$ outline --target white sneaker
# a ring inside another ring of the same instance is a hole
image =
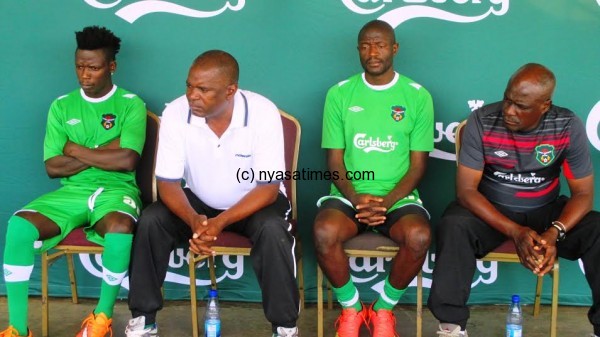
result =
[[[140,316],[135,318],[130,319],[127,326],[125,330],[126,337],[158,337],[157,326],[156,322],[151,328],[145,328],[145,316]]]
[[[278,327],[277,329],[277,333],[272,335],[274,336],[272,337],[299,337],[299,331],[297,327],[291,328]]]
[[[468,337],[467,331],[461,331],[461,329],[460,325],[452,324],[448,323],[444,323],[439,325],[439,330],[436,332],[439,337]]]

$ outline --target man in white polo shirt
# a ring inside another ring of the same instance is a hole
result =
[[[133,246],[130,274],[129,306],[133,317],[126,329],[126,336],[156,336],[156,312],[162,308],[163,301],[160,289],[165,278],[171,251],[180,243],[189,242],[190,250],[196,253],[214,254],[210,245],[223,230],[234,231],[250,238],[254,244],[251,254],[253,266],[263,293],[263,306],[266,317],[272,324],[273,336],[298,336],[297,322],[299,307],[299,294],[295,278],[294,241],[287,218],[291,209],[280,181],[239,180],[240,172],[285,171],[282,126],[277,107],[262,95],[238,89],[239,68],[236,59],[224,51],[212,50],[199,55],[190,68],[186,83],[186,93],[169,104],[162,114],[156,171],[160,200],[145,209],[138,223]]]

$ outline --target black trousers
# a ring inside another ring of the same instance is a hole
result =
[[[258,211],[248,218],[228,226],[225,230],[236,232],[250,238],[253,244],[251,255],[253,267],[262,291],[262,299],[265,316],[272,324],[275,330],[277,326],[295,327],[299,312],[299,293],[295,277],[296,271],[294,251],[295,239],[290,232],[291,227],[287,220],[287,216],[290,211],[289,201],[280,193],[276,202]],[[129,298],[129,306],[133,317],[145,316],[147,325],[155,322],[157,311],[163,308],[161,288],[166,275],[171,251],[178,245],[188,242],[192,235],[191,228],[172,213],[162,202],[157,201],[143,211],[136,228],[132,250],[129,278],[130,285]],[[214,217],[223,211],[210,208],[193,194],[188,188],[184,190],[193,209],[209,218]]]
[[[476,259],[482,257],[505,241],[507,238],[454,201],[446,209],[437,230],[435,266],[433,273],[433,281],[428,301],[428,307],[440,322],[458,324],[465,330],[469,314],[469,309],[466,304],[470,294],[472,281],[476,266]],[[565,240],[556,244],[558,256],[571,260],[582,259],[585,270],[586,279],[591,289],[593,303],[587,315],[594,328],[595,334],[600,335],[600,259],[600,213],[592,210],[572,229],[568,232]],[[539,233],[545,231],[560,214],[568,199],[562,196],[553,203],[527,213],[515,213],[496,206],[503,214],[517,223],[527,226]]]

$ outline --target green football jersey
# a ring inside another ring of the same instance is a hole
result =
[[[382,86],[374,86],[367,84],[363,74],[357,74],[335,85],[328,91],[324,109],[322,147],[326,149],[344,149],[344,161],[347,171],[374,171],[374,180],[352,180],[353,185],[357,193],[368,193],[384,197],[393,189],[409,169],[410,151],[422,151],[429,152],[433,150],[433,136],[434,118],[432,98],[429,92],[423,87],[405,76],[397,74],[390,84]],[[339,190],[332,184],[331,195],[342,196]],[[414,189],[413,196],[418,199],[418,192]]]
[[[114,86],[110,93],[104,97],[97,99],[85,97],[82,91],[78,89],[56,99],[52,104],[49,111],[44,144],[44,161],[56,156],[63,155],[63,149],[67,140],[89,148],[97,148],[119,138],[121,148],[131,149],[141,154],[144,145],[146,126],[146,110],[144,102],[136,95],[118,87]],[[93,167],[91,167],[74,175],[60,179],[63,185],[78,184],[101,186],[107,187],[114,186],[135,185],[135,172],[124,172],[108,171]]]

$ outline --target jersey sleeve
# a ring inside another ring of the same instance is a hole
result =
[[[570,140],[565,161],[563,163],[563,173],[567,179],[577,179],[586,177],[593,173],[593,169],[590,152],[586,135],[587,134],[582,122],[577,116],[573,116],[572,122],[570,128]]]
[[[155,172],[156,177],[163,180],[178,180],[182,179],[184,175],[185,161],[184,145],[185,139],[185,133],[182,126],[183,122],[179,118],[179,114],[177,110],[181,108],[177,102],[172,102],[164,109],[161,119],[161,123],[159,131],[159,139]]]
[[[266,104],[260,114],[264,114],[260,124],[261,128],[255,133],[256,145],[253,149],[252,155],[254,159],[252,165],[255,172],[281,172],[285,171],[284,143],[283,128],[278,108],[274,104],[269,102],[271,104]],[[267,181],[263,181],[257,180],[257,183],[267,183]]]
[[[423,151],[428,152],[433,151],[434,145],[433,133],[434,123],[434,113],[432,97],[428,91],[422,87],[419,89],[420,93],[417,105],[417,115],[415,121],[415,125],[410,135],[410,151]]]
[[[126,118],[124,118],[120,138],[120,144],[121,148],[127,148],[135,151],[141,155],[144,145],[146,134],[146,108],[144,102],[139,97],[136,96],[126,99],[129,104],[126,108],[127,110]]]
[[[51,105],[48,115],[44,143],[43,160],[45,161],[56,156],[63,155],[63,149],[68,139],[66,132],[64,128],[64,123],[61,112],[60,104],[58,100],[55,100]]]
[[[344,135],[344,129],[343,125],[341,97],[339,90],[339,85],[336,85],[328,91],[324,107],[323,119],[322,142],[321,146],[325,149],[343,149],[346,147]]]
[[[464,128],[461,140],[461,146],[459,155],[459,163],[473,169],[482,171],[485,165],[482,138],[483,140],[482,126],[479,119],[477,117],[477,112],[475,112],[470,115]]]

